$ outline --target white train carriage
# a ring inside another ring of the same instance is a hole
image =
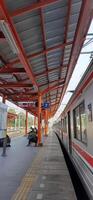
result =
[[[93,59],[79,84],[71,98],[69,102],[61,116],[61,131],[60,137],[63,142],[73,161],[79,174],[82,179],[83,183],[85,186],[89,194],[91,200],[92,198],[93,200]]]

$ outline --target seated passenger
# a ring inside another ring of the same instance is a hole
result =
[[[29,133],[28,138],[28,142],[27,146],[28,146],[32,143],[35,143],[35,146],[37,146],[37,139],[38,141],[36,130],[34,130],[31,126],[31,131]]]
[[[36,127],[35,126],[34,131],[36,134],[37,136],[38,132],[38,131]]]

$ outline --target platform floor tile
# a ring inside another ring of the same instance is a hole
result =
[[[39,148],[38,154],[33,162],[32,166],[27,172],[24,178],[23,179],[21,184],[16,192],[13,197],[12,200],[76,200],[76,196],[74,190],[70,177],[69,172],[66,165],[62,151],[57,138],[55,134],[51,133],[46,140],[43,147]]]

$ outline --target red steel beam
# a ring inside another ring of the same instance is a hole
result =
[[[33,75],[35,75],[35,77],[42,76],[51,72],[58,71],[59,67],[54,67],[56,68],[49,69],[39,73]]]
[[[56,99],[54,98],[56,97],[52,98],[51,97],[51,101]],[[60,99],[60,97],[57,97],[57,99]],[[48,96],[47,99],[48,100],[49,100]],[[50,97],[52,96],[51,94]]]
[[[49,84],[53,83],[58,82],[58,78],[57,80],[52,80],[54,81],[49,82]],[[43,83],[45,84],[40,84],[39,87],[45,86],[47,84]],[[64,81],[64,79],[60,79],[59,83],[59,85],[61,81]]]
[[[29,99],[30,101],[30,99],[33,100],[37,99],[38,97],[38,95],[30,92],[31,93],[27,93],[23,92],[24,93],[20,93],[8,94],[7,97],[12,98],[14,100],[20,99],[17,101],[21,100],[19,101]],[[56,96],[55,95],[55,94],[51,94],[50,97]],[[59,94],[60,94],[60,93],[59,92]],[[48,98],[48,97],[47,96],[47,98]],[[59,97],[58,96],[58,98],[59,98]]]
[[[83,0],[82,3],[82,5],[79,18],[77,27],[74,39],[72,50],[68,66],[69,66],[67,75],[66,79],[66,83],[64,88],[63,91],[62,96],[60,102],[62,101],[64,95],[69,82],[69,80],[71,76],[73,71],[79,55],[81,50],[81,48],[85,39],[85,37],[87,33],[89,26],[93,16],[93,2],[92,0],[88,1],[90,0]]]
[[[44,16],[43,11],[41,8],[40,10],[41,24],[42,33],[43,39],[43,46],[45,51],[47,49],[46,44],[46,32],[44,22]],[[48,86],[49,88],[49,83],[48,70],[48,63],[47,54],[45,53],[46,69],[47,73]],[[40,0],[41,3],[43,3],[43,0]],[[49,95],[50,97],[50,92]],[[50,101],[51,103],[51,98]]]
[[[22,73],[26,73],[25,69],[23,68],[12,68],[4,67],[0,69],[0,74],[8,73],[17,74]]]
[[[65,33],[64,35],[65,35],[64,39],[64,43],[68,42],[67,41],[67,37],[69,25],[70,18],[71,10],[72,0],[69,0],[68,3],[68,7],[66,19]],[[62,64],[63,66],[64,56],[65,51],[64,50],[66,49],[63,49],[62,60]],[[60,67],[59,78],[60,78],[61,73],[62,69],[61,65]]]
[[[38,97],[22,97],[18,96],[20,97],[15,97],[11,98],[13,99],[13,101],[23,102],[27,102],[35,100],[37,100]]]
[[[41,94],[43,95],[49,92],[50,91],[51,92],[53,90],[60,88],[62,88],[64,84],[60,85],[60,87],[57,83],[56,85],[49,87],[42,91]]]
[[[37,86],[36,87],[38,91],[38,86],[35,80],[35,78],[31,69],[31,67],[27,59],[22,43],[20,39],[13,23],[12,19],[10,17],[4,2],[5,1],[1,0],[0,3],[0,8],[4,17],[5,21],[7,21],[8,25],[9,23],[9,27],[10,29],[12,34],[17,46],[19,51],[18,58],[19,56],[20,61],[23,65],[28,75],[28,76],[33,84],[33,85]]]
[[[65,110],[71,109],[70,108],[75,100],[79,97],[80,94],[82,94],[83,90],[87,87],[90,82],[93,81],[93,72],[91,73],[90,73],[86,79],[87,80],[84,80],[81,86],[77,89],[76,94],[75,94],[70,102]]]
[[[10,16],[13,17],[21,15],[26,13],[31,12],[33,11],[41,8],[47,6],[51,4],[53,4],[59,1],[60,0],[44,0],[46,1],[35,3],[31,3],[33,4],[22,8],[20,8],[10,13]]]
[[[69,0],[68,3],[68,7],[66,19],[65,33],[64,36],[65,34],[64,39],[64,43],[68,42],[67,41],[67,37],[69,25],[70,18],[71,10],[72,0]],[[62,58],[62,64],[61,65],[63,65],[64,58],[65,50],[66,49],[63,49]],[[61,77],[62,67],[60,66],[59,75],[59,81]],[[67,77],[67,74],[66,75]],[[63,93],[63,90],[62,91]],[[58,92],[57,91],[57,93],[58,93]],[[57,99],[57,96],[56,97]]]
[[[37,57],[41,55],[44,55],[52,51],[54,51],[61,48],[62,49],[66,47],[64,46],[68,46],[72,44],[74,42],[72,41],[68,42],[66,44],[64,43],[65,44],[60,44],[49,48],[45,50],[32,54],[27,55],[27,59],[33,58]],[[10,62],[11,65],[13,65],[21,62],[20,61],[18,58],[17,60],[11,61]]]
[[[0,84],[0,88],[8,88],[6,89],[11,88],[24,88],[28,87],[31,88],[32,86],[32,84],[20,83],[9,83],[5,84]]]
[[[31,92],[19,92],[21,93],[17,92],[14,93],[10,94],[12,93],[7,94],[7,96],[11,97],[14,96],[12,97],[22,96],[20,97],[25,96],[27,96],[25,95],[32,97],[33,94],[34,99],[37,95],[38,94],[33,91],[29,91]]]
[[[54,104],[51,104],[51,106],[54,106],[59,104],[59,101]]]
[[[13,74],[26,73],[25,69],[23,68],[16,68],[10,67],[9,69],[8,64],[7,66],[0,69],[0,74],[11,73]],[[39,73],[33,75],[36,77],[41,76],[42,76],[48,73],[58,71],[59,67],[60,66],[53,68],[52,66],[52,69],[49,69]],[[63,68],[64,68],[68,65],[64,65]]]

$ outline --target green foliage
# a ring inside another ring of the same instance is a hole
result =
[[[8,111],[10,113],[16,114],[16,112],[14,108],[9,108]]]
[[[26,120],[26,114],[23,112],[21,112],[17,114],[17,117],[16,119],[9,120],[8,122],[8,126],[11,127],[15,127],[15,122],[16,124],[16,128],[20,128],[18,129],[23,128],[25,128]],[[28,116],[28,127],[31,127],[33,124],[33,118],[30,116]],[[12,113],[16,114],[16,112],[14,108],[9,108],[8,112],[11,113]]]

